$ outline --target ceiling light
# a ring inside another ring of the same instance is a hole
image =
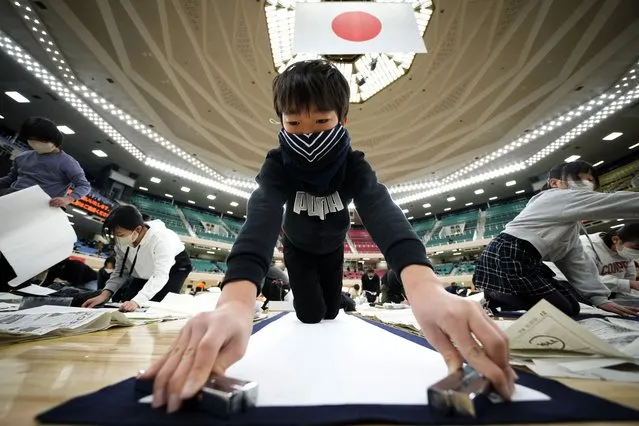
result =
[[[75,209],[77,208],[72,208],[73,211],[77,213],[82,215],[86,215],[87,213],[81,210]]]
[[[484,193],[484,190],[482,189],[478,189],[474,191],[474,194],[479,195]]]
[[[616,224],[618,225],[614,225],[610,227],[612,229],[619,228],[624,226],[624,224]]]
[[[156,177],[151,177],[150,180],[151,182],[156,183],[160,183],[161,181],[161,179]]]
[[[97,149],[98,150],[93,150],[92,153],[98,157],[103,158],[107,157],[108,156],[104,151]]]
[[[424,203],[422,207],[425,208],[430,208],[431,206],[431,204],[427,203],[425,205]]]
[[[356,223],[353,221],[351,221],[350,224],[353,225]]]
[[[209,204],[208,208],[214,210],[215,210],[215,207],[210,205]]]
[[[166,193],[164,195],[169,198],[173,198],[173,195]]]
[[[210,254],[216,254],[216,252],[214,251],[208,251],[205,253]]]
[[[410,211],[408,209],[404,209],[403,208],[402,213],[406,214]]]
[[[466,206],[470,206],[474,204],[473,202],[469,202],[464,205]]]
[[[600,161],[598,162],[594,164],[593,163],[593,167],[597,167],[603,164],[604,162],[605,161]]]
[[[235,214],[231,211],[227,211],[226,213],[230,215],[231,215]]]
[[[494,197],[490,197],[489,200],[492,201],[498,199],[498,197],[496,196],[492,196]]]
[[[506,186],[508,187],[516,185],[516,181],[515,180],[511,180],[511,181],[506,182]]]
[[[615,139],[619,137],[624,134],[621,132],[612,132],[603,138],[603,140],[610,141]]]
[[[450,209],[452,208],[448,207],[443,210],[446,212],[452,210]]]
[[[70,225],[74,226],[75,225],[74,222],[69,222]]]
[[[211,200],[215,200],[216,198],[216,196],[214,195],[207,195],[207,199]]]
[[[407,220],[411,220],[415,218],[412,216],[411,216],[407,218]]]
[[[4,119],[4,116],[2,115],[0,115],[0,119]]]
[[[237,202],[233,201],[229,203],[231,204],[230,205],[233,207],[237,207],[239,204]]]
[[[146,187],[141,186],[137,189],[144,191],[148,191],[148,188]]]
[[[59,125],[61,126],[57,126],[57,128],[60,132],[64,134],[69,135],[75,134],[75,130],[74,132],[72,129],[65,125]]]
[[[425,216],[429,216],[432,215],[432,212],[427,212],[426,211]]]
[[[579,155],[573,155],[565,159],[565,162],[569,163],[577,160],[582,157]]]
[[[73,218],[71,217],[75,217],[71,214],[67,213],[65,213],[67,216]]]
[[[18,92],[16,91],[8,91],[4,93],[15,101],[19,103],[30,103],[30,100]]]
[[[447,202],[452,202],[456,200],[457,199],[453,196],[448,197],[447,200],[446,198]]]
[[[633,149],[639,146],[639,143],[636,144],[631,146],[627,149]]]
[[[624,219],[617,219],[617,221],[624,221]]]
[[[243,215],[243,218],[245,219],[248,217],[245,215]]]
[[[187,200],[188,203],[191,204],[195,204],[195,201],[191,200]]]
[[[523,190],[519,190],[514,193],[516,194],[520,194],[525,192],[525,190],[521,189]]]
[[[185,192],[189,193],[187,192],[190,192],[191,189],[188,187],[183,186],[182,188],[181,186],[181,191]]]

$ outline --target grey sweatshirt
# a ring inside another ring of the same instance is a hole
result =
[[[577,291],[596,306],[607,302],[611,291],[600,281],[598,267],[585,252],[579,239],[580,229],[579,220],[597,220],[617,218],[639,219],[639,193],[630,192],[602,193],[584,190],[564,189],[550,189],[535,195],[520,214],[507,225],[504,232],[515,237],[528,241],[538,250],[543,260],[553,262]]]

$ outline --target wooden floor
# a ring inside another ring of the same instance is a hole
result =
[[[114,329],[85,335],[0,347],[0,425],[24,425],[35,424],[34,416],[73,397],[92,392],[135,375],[138,370],[148,367],[151,362],[166,351],[183,325],[184,320],[144,326]],[[578,380],[560,380],[569,386],[604,397],[639,410],[639,384],[618,383]],[[639,422],[614,423],[620,425],[637,425]],[[590,425],[608,425],[611,423],[590,423]]]

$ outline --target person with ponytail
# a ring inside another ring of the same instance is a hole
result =
[[[621,306],[609,299],[610,291],[601,281],[594,261],[586,254],[579,238],[582,220],[604,220],[614,218],[639,219],[639,193],[632,192],[600,193],[595,191],[599,184],[598,173],[589,163],[577,161],[555,166],[549,173],[548,180],[543,190],[532,198],[516,218],[506,225],[506,229],[488,244],[477,261],[473,281],[476,287],[484,291],[488,307],[500,307],[511,310],[528,310],[541,300],[545,299],[567,315],[576,316],[580,308],[575,293],[593,305],[604,310],[624,315],[637,315],[638,309]],[[553,262],[566,278],[570,289],[559,282],[550,268],[542,262]]]

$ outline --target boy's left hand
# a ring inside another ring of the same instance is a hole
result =
[[[64,207],[74,202],[76,200],[71,196],[65,196],[63,197],[57,197],[50,200],[49,205],[52,207]]]
[[[446,292],[431,269],[420,265],[411,265],[402,270],[402,280],[414,314],[426,339],[443,357],[451,373],[461,368],[464,360],[485,376],[504,399],[509,400],[514,392],[516,375],[509,363],[509,347],[506,335],[487,315],[479,304]]]

